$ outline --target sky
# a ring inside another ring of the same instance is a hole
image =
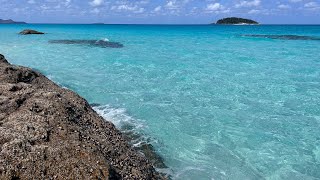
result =
[[[30,23],[95,23],[130,24],[206,24],[214,22],[221,18],[234,16],[252,19],[264,24],[320,24],[320,0],[223,0],[129,0],[0,0],[0,19],[12,19],[18,21],[24,21]]]

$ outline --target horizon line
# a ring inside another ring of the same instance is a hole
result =
[[[187,24],[181,23],[182,24],[178,23],[41,23],[35,22],[29,23],[25,22],[26,23],[5,23],[1,24],[0,22],[0,25],[24,25],[33,24],[60,25],[197,25],[201,26],[206,25],[228,26],[234,26],[238,24],[224,24],[206,23],[185,23]],[[250,26],[269,25],[320,25],[320,24],[314,23],[316,24],[306,24],[300,23],[296,24],[292,23],[287,24],[283,23],[269,23],[263,24],[265,23],[260,23],[258,24],[253,24],[243,25],[246,26]]]

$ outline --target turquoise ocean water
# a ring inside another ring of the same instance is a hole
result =
[[[288,40],[246,37],[240,35],[245,34],[300,35],[320,37],[320,26],[274,26],[270,25],[252,26],[195,26],[131,25],[36,25],[0,25],[0,53],[4,54],[11,63],[27,66],[38,70],[59,84],[75,91],[92,103],[100,104],[95,109],[107,119],[111,120],[121,129],[125,130],[128,125],[143,136],[145,140],[154,146],[158,154],[162,156],[169,169],[161,169],[171,175],[172,179],[320,179],[320,41],[312,40]],[[48,40],[71,39],[92,39],[97,40],[106,38],[112,41],[123,43],[124,47],[119,49],[67,44],[49,44]],[[27,28],[31,28],[49,33],[45,35],[20,36],[16,33]],[[134,145],[140,145],[138,140]]]

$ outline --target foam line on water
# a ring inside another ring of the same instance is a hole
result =
[[[101,116],[105,119],[105,120],[110,121],[119,129],[125,131],[138,131],[145,127],[145,125],[140,121],[131,117],[132,116],[127,115],[126,110],[127,109],[121,108],[115,108],[109,105],[102,105],[100,106],[94,106],[93,109]]]

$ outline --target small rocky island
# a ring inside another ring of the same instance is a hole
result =
[[[6,20],[0,19],[0,24],[26,24],[26,22],[18,22],[14,21],[11,19]]]
[[[240,18],[234,17],[227,17],[229,18],[224,18],[217,21],[216,24],[223,25],[258,25],[259,23],[253,20],[249,19]]]
[[[67,89],[61,88],[43,75],[29,68],[12,65],[0,53],[0,179],[164,179],[164,177],[157,173],[149,160],[131,147],[120,132],[115,127],[112,123],[106,121],[95,112],[86,101],[77,94]]]
[[[26,29],[22,31],[18,34],[23,35],[39,34],[45,34],[45,33],[30,29]]]

